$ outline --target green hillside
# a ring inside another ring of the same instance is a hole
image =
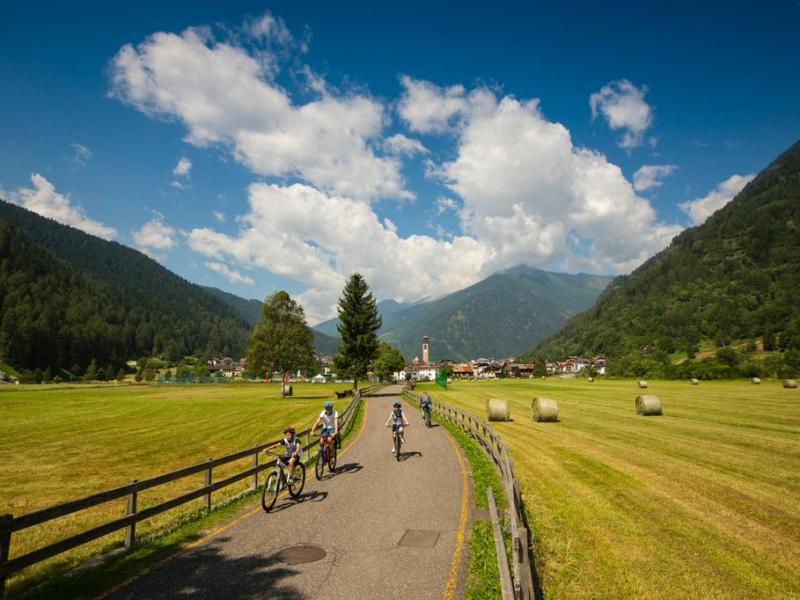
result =
[[[114,242],[109,242],[45,218],[12,204],[0,201],[0,221],[5,222],[2,259],[5,270],[0,295],[3,310],[0,325],[0,359],[19,369],[70,368],[76,364],[83,371],[93,357],[102,365],[118,365],[128,359],[148,355],[177,359],[189,354],[208,355],[220,353],[239,357],[247,347],[250,326],[236,311],[201,287],[184,280],[140,252]]]
[[[527,357],[557,358],[572,354],[607,353],[612,373],[639,375],[650,373],[672,376],[723,376],[773,374],[790,377],[800,369],[800,227],[800,141],[760,173],[736,198],[709,218],[703,225],[683,231],[670,246],[630,274],[616,279],[591,309],[573,319],[563,329],[528,352]],[[714,357],[704,357],[700,351],[707,348]]]
[[[571,317],[591,306],[611,278],[597,275],[552,273],[525,266],[519,266],[491,276],[474,285],[434,301],[415,305],[384,317],[384,325],[380,333],[382,338],[399,347],[407,358],[419,355],[422,336],[429,335],[431,342],[431,359],[436,361],[446,358],[462,360],[480,356],[495,357],[514,356],[529,348],[532,341],[541,339],[556,330]]]

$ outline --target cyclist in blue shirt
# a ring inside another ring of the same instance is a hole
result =
[[[393,404],[393,409],[386,422],[386,426],[392,425],[392,432],[394,436],[394,431],[397,430],[401,437],[403,443],[405,443],[403,435],[404,431],[404,427],[409,425],[409,423],[406,419],[400,401],[396,400]],[[392,443],[392,453],[395,453],[394,444]],[[392,440],[394,443],[394,438]]]
[[[423,416],[427,416],[430,417],[432,406],[432,400],[427,392],[423,392],[419,399],[421,409],[423,413]]]

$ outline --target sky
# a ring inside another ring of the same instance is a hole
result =
[[[563,272],[628,273],[663,248],[683,229],[699,224],[736,195],[752,177],[800,137],[800,1],[634,3],[256,2],[128,3],[4,3],[0,9],[0,197],[67,224],[141,250],[190,281],[258,299],[283,288],[301,300],[311,324],[332,316],[344,282],[354,270],[363,273],[378,298],[411,301],[435,297],[466,287],[499,270],[522,264]]]

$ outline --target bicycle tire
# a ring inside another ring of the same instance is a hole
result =
[[[268,476],[262,489],[262,507],[265,512],[269,512],[274,506],[281,488],[280,485],[281,478],[278,470],[274,469]]]
[[[294,471],[294,475],[292,484],[288,486],[289,493],[292,498],[296,498],[301,494],[304,487],[306,474],[305,466],[302,462],[298,462],[295,466]]]
[[[395,448],[395,456],[397,461],[401,460],[400,459],[401,438],[399,433],[395,432],[394,438]]]
[[[335,472],[337,461],[337,450],[334,442],[329,449],[328,461],[329,471],[331,473]]]
[[[324,446],[320,446],[315,465],[315,473],[317,480],[321,480],[324,472],[325,454],[324,450]]]

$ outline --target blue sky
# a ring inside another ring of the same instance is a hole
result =
[[[379,296],[408,300],[444,294],[518,263],[565,271],[627,272],[666,245],[681,228],[701,222],[800,136],[799,2],[765,3],[638,3],[550,5],[391,3],[192,3],[171,7],[145,2],[108,9],[101,3],[4,4],[0,21],[0,188],[7,199],[105,237],[142,249],[187,279],[258,299],[280,287],[300,296],[312,321],[329,316],[345,277],[355,269],[363,271]]]

